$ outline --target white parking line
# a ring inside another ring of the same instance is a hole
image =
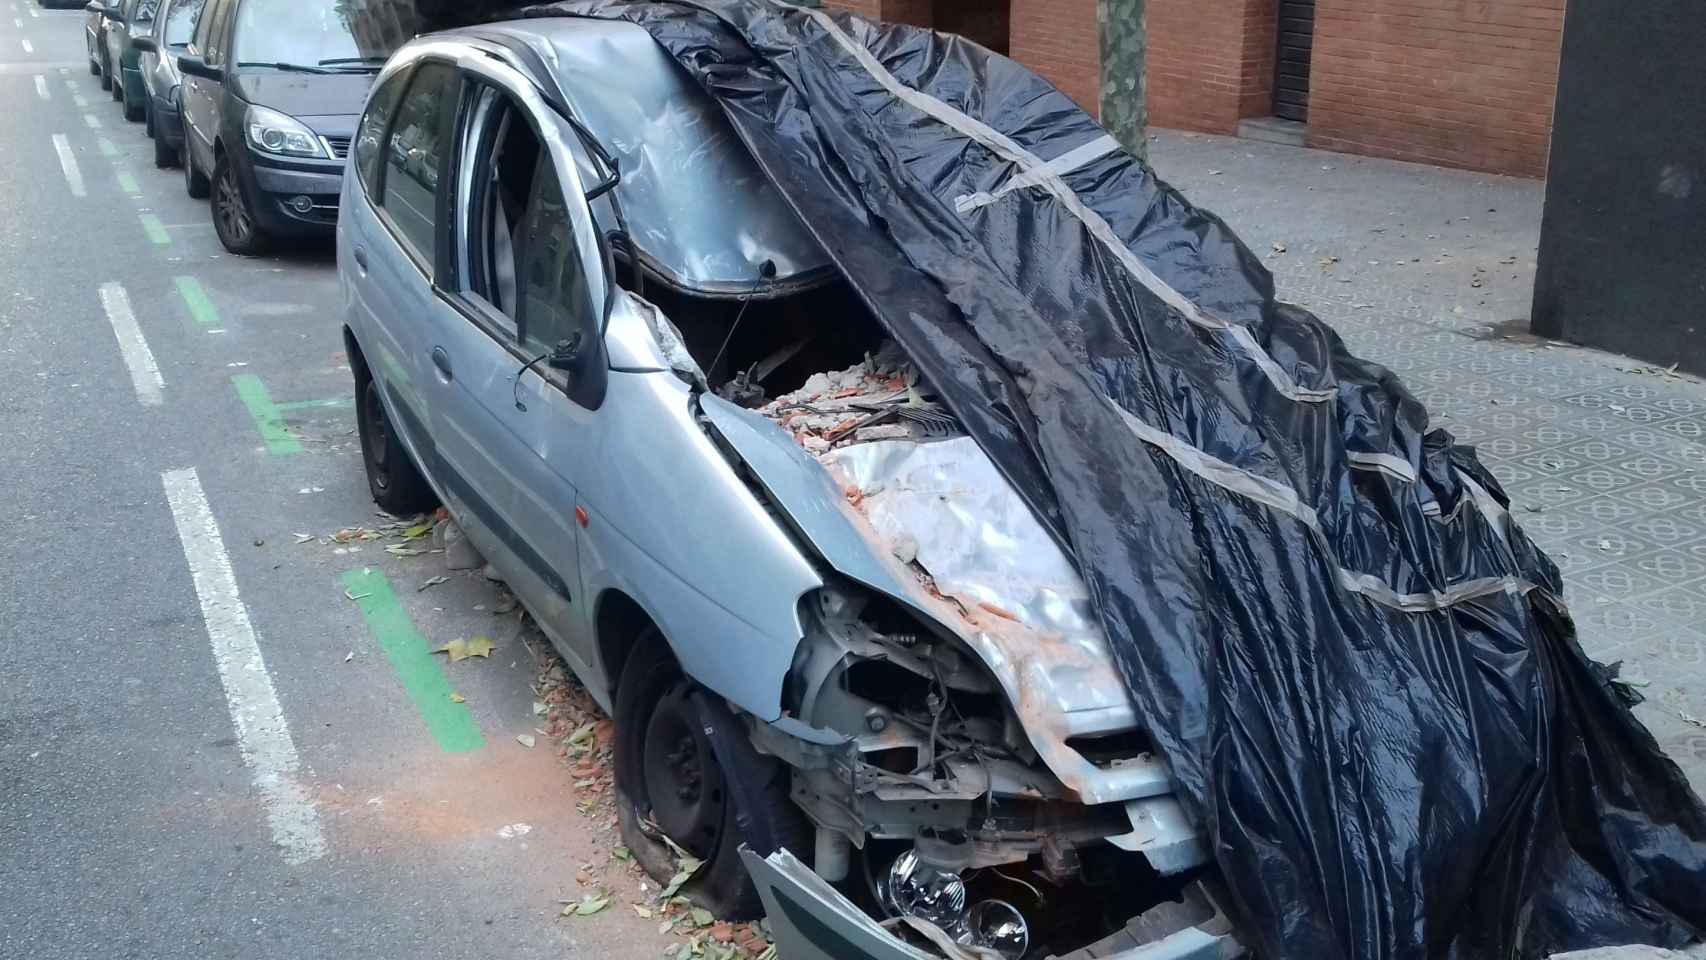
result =
[[[72,194],[77,197],[85,196],[85,186],[76,160],[66,136],[62,134],[53,134],[52,139],[65,178]]]
[[[162,480],[196,591],[243,758],[250,768],[275,841],[287,863],[297,864],[322,857],[327,850],[314,803],[299,779],[301,764],[260,650],[217,526],[194,468],[162,473]]]
[[[45,76],[37,75],[34,78],[35,89],[39,97],[44,100],[50,100],[51,97]]]
[[[15,27],[21,29],[23,25],[22,18],[18,18],[14,17],[13,20]]]
[[[98,117],[91,113],[85,113],[83,117],[85,124],[92,129],[97,129],[101,128],[101,123]]]
[[[20,39],[20,43],[25,53],[33,53],[33,46],[28,39]]]
[[[100,286],[100,299],[119,344],[121,354],[130,372],[133,385],[139,401],[146,405],[159,405],[163,399],[164,382],[162,375],[137,323],[126,290],[118,282],[107,282]]]

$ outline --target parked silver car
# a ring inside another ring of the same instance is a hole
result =
[[[675,872],[670,843],[704,861],[685,892],[726,917],[768,912],[784,957],[925,957],[874,918],[894,914],[1007,957],[1146,949],[1143,957],[1234,956],[1240,950],[1215,902],[1208,857],[1138,723],[1078,574],[1003,477],[879,328],[711,103],[640,27],[624,22],[539,18],[425,36],[401,48],[379,77],[359,125],[341,200],[337,255],[368,482],[376,502],[397,514],[445,504],[614,720],[619,821],[627,844],[655,877]],[[1130,923],[1086,904],[1153,903]]]

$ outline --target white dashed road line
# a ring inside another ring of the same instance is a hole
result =
[[[301,763],[267,670],[216,523],[194,468],[162,473],[162,480],[197,594],[244,762],[250,769],[268,819],[273,838],[287,863],[298,864],[319,858],[327,852],[316,807],[300,780]]]
[[[28,39],[20,39],[20,44],[25,53],[33,53],[34,47]]]
[[[164,381],[153,355],[136,321],[128,295],[123,286],[115,282],[106,282],[100,288],[101,302],[117,339],[121,354],[129,370],[138,401],[146,405],[160,405],[163,399]]]
[[[82,176],[74,154],[65,135],[61,134],[53,134],[52,141],[66,181],[73,196],[80,197],[85,196],[86,192]]]
[[[45,76],[39,75],[34,76],[34,83],[36,91],[39,97],[44,100],[50,100],[51,96]]]

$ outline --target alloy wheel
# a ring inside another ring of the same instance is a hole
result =
[[[253,230],[253,222],[245,202],[232,165],[227,162],[222,165],[221,175],[218,179],[214,203],[215,213],[224,236],[234,246],[244,246],[250,241]]]

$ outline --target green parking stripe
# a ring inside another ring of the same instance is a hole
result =
[[[279,409],[273,402],[266,388],[259,378],[251,374],[240,374],[232,377],[233,386],[253,419],[270,453],[277,455],[285,455],[303,452],[303,448],[284,422]]]
[[[100,153],[105,157],[110,158],[116,156],[118,150],[110,141],[103,137],[97,139],[97,146]]]
[[[168,245],[172,241],[165,227],[157,217],[148,213],[141,213],[139,217],[144,230],[150,241],[156,245]]]
[[[195,323],[202,326],[216,326],[219,322],[218,312],[203,288],[193,276],[176,276],[174,280],[174,284],[185,303]]]
[[[485,742],[467,707],[451,700],[453,689],[430,650],[428,643],[416,629],[398,601],[385,576],[375,569],[347,571],[341,578],[346,595],[354,598],[369,627],[440,748],[448,753],[463,753],[481,749]]]
[[[307,409],[333,408],[353,406],[353,397],[339,397],[331,399],[295,401],[278,403],[274,404],[275,409],[282,411],[289,411]]]
[[[125,170],[119,170],[116,174],[116,179],[121,191],[127,194],[135,195],[140,193],[140,186],[132,174]]]

